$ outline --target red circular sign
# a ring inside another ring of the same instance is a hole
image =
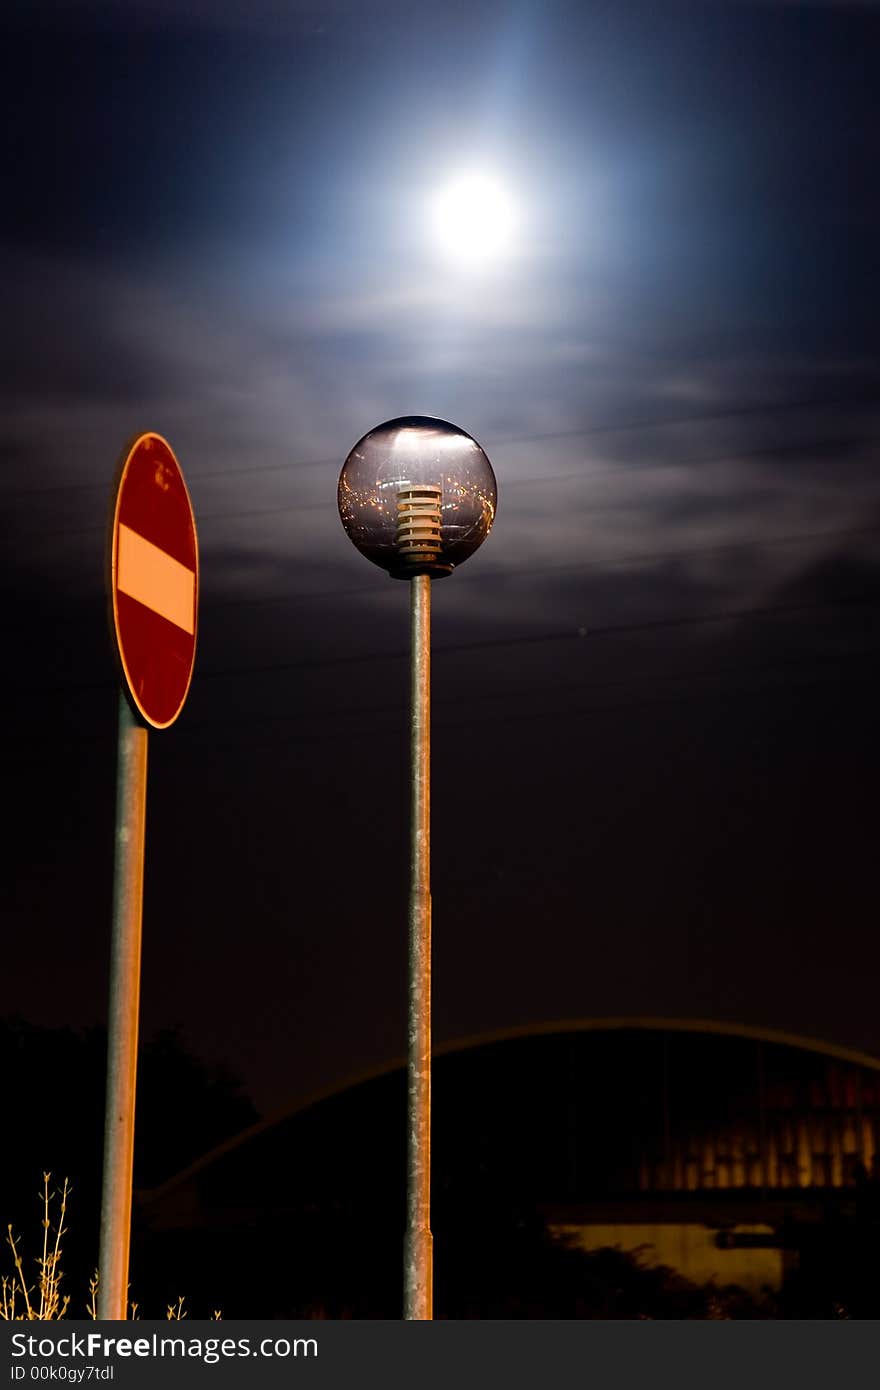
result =
[[[157,728],[167,728],[180,714],[191,683],[196,644],[199,566],[195,521],[182,471],[167,440],[152,432],[139,435],[124,450],[118,472],[109,548],[109,584],[112,603],[113,635],[123,677],[132,701],[147,722]]]

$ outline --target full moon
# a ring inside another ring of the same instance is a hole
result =
[[[493,176],[479,172],[468,172],[461,175],[439,190],[431,201],[429,212],[430,230],[435,245],[446,258],[464,267],[483,267],[503,259],[512,252],[517,220],[514,201],[504,184]]]

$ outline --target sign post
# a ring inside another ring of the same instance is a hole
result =
[[[146,801],[148,727],[166,729],[176,720],[188,695],[195,655],[198,602],[198,551],[194,515],[182,472],[168,442],[153,432],[136,436],[123,450],[116,477],[108,538],[107,579],[111,634],[120,675],[114,889],[108,1027],[107,1077],[97,1313],[99,1320],[127,1320],[138,1031]]]

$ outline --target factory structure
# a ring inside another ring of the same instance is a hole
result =
[[[436,1050],[433,1071],[432,1223],[438,1286],[443,1287],[444,1254],[466,1227],[475,1249],[507,1220],[527,1213],[574,1248],[637,1251],[639,1260],[664,1265],[689,1280],[779,1294],[799,1274],[812,1232],[826,1222],[846,1223],[876,1199],[880,1169],[880,1059],[817,1041],[745,1026],[673,1019],[587,1019],[557,1022],[474,1039]],[[249,1129],[137,1201],[137,1231],[145,1261],[173,1258],[179,1271],[205,1269],[206,1256],[224,1288],[242,1263],[272,1265],[274,1251],[283,1244],[289,1274],[302,1250],[311,1268],[298,1274],[301,1311],[310,1280],[350,1287],[355,1316],[399,1316],[396,1287],[404,1219],[405,1073],[401,1064],[347,1085]],[[263,1316],[288,1316],[281,1279],[274,1308],[259,1304]],[[356,1292],[366,1280],[376,1301],[358,1308]]]

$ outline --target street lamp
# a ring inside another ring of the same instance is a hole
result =
[[[432,1240],[430,1224],[431,950],[430,845],[430,636],[431,580],[449,575],[477,549],[490,530],[495,515],[497,492],[493,470],[481,446],[460,428],[441,420],[415,416],[391,420],[367,433],[352,449],[339,476],[338,505],[343,527],[360,552],[395,578],[410,581],[411,642],[410,709],[411,785],[407,1114],[407,1218],[404,1259],[404,1317],[409,1320],[432,1319]]]

